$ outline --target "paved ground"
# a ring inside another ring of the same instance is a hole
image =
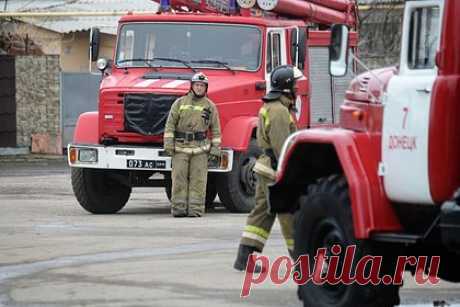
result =
[[[201,219],[174,219],[170,217],[167,200],[162,189],[136,188],[127,206],[117,215],[90,215],[80,208],[71,191],[69,170],[60,159],[36,159],[32,162],[16,161],[0,162],[0,263],[0,306],[250,306],[301,306],[296,297],[296,288],[294,284],[288,284],[278,287],[268,283],[256,287],[249,298],[241,299],[240,294],[244,274],[232,270],[231,266],[234,259],[239,236],[247,215],[241,214],[231,214],[220,208]],[[453,306],[460,303],[460,288],[457,284],[444,283],[434,286],[416,286],[407,275],[401,292],[404,305],[417,305],[432,306],[433,300],[444,300]],[[271,257],[286,253],[277,225],[264,253]]]

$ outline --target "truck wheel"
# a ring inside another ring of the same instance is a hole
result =
[[[215,177],[211,175],[212,176],[208,176],[207,186],[206,195],[206,210],[214,208],[214,200],[216,199],[217,193],[217,187],[215,181]]]
[[[437,273],[437,276],[442,279],[451,282],[460,282],[460,268],[458,264],[460,260],[460,254],[440,248],[437,248],[436,254],[441,256],[440,260],[439,269]]]
[[[257,159],[262,152],[260,148],[257,145],[255,140],[253,138],[246,152],[235,152],[234,154],[233,167],[231,172],[222,174],[219,176],[219,180],[217,188],[218,194],[225,207],[231,212],[242,213],[250,212],[255,207],[255,196],[256,176],[252,169]]]
[[[209,174],[208,176],[207,188],[206,193],[206,201],[205,203],[206,209],[210,209],[214,207],[214,201],[217,195],[217,190],[216,186],[215,181]],[[165,175],[165,192],[167,197],[169,201],[171,201],[172,189],[172,184],[171,177],[168,173],[168,175]]]
[[[310,186],[307,195],[300,198],[300,210],[296,212],[295,221],[295,256],[308,255],[310,261],[311,271],[314,263],[314,258],[319,248],[326,247],[327,255],[331,255],[331,248],[334,244],[338,244],[342,247],[342,251],[339,255],[339,263],[338,274],[342,271],[341,265],[343,261],[346,246],[356,245],[356,250],[351,269],[351,276],[354,276],[357,262],[365,255],[384,256],[379,278],[386,274],[394,275],[396,259],[395,255],[385,254],[380,251],[369,241],[358,240],[354,237],[353,222],[347,184],[343,177],[337,175],[320,179],[317,183]],[[341,283],[334,285],[326,283],[322,285],[315,285],[311,280],[303,285],[299,286],[299,296],[303,301],[304,307],[318,307],[335,306],[339,307],[352,306],[370,307],[379,306],[385,307],[399,305],[399,286],[393,285],[362,285],[355,283],[348,285]]]
[[[124,175],[114,173],[110,171],[104,170],[80,168],[71,168],[71,180],[74,193],[78,201],[83,208],[89,212],[95,214],[112,214],[117,212],[123,208],[130,197],[131,189],[127,184],[123,184],[121,180],[120,180]]]

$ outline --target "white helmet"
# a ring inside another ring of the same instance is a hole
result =
[[[206,75],[203,73],[201,72],[194,74],[191,80],[191,85],[190,90],[195,96],[196,97],[200,98],[205,96],[207,92],[208,88],[208,79]],[[206,89],[204,93],[204,94],[199,95],[194,91],[193,86],[193,84],[196,82],[200,82],[205,84]]]
[[[191,80],[192,85],[195,82],[201,82],[207,85],[208,85],[208,78],[204,73],[201,72],[194,74]]]

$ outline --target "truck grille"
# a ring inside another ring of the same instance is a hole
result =
[[[173,95],[164,95],[149,93],[143,94],[126,94],[123,101],[124,105],[124,130],[130,132],[136,132],[145,135],[157,135],[163,133],[167,118],[171,107],[174,101],[181,96]]]

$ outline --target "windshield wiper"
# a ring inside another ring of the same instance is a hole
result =
[[[228,63],[216,60],[198,60],[194,61],[190,61],[190,63],[207,64],[215,64],[220,65],[231,71],[234,75],[235,73],[235,72],[229,65],[228,67]]]
[[[198,71],[190,65],[187,61],[174,58],[159,57],[155,57],[148,60],[156,61],[154,60],[165,61],[172,62],[181,63],[185,66],[190,69],[194,72],[196,73]]]
[[[153,67],[152,66],[149,62],[153,61],[151,60],[153,59],[136,58],[132,58],[134,59],[125,59],[117,61],[117,64],[119,64],[127,62],[143,62],[149,66],[149,67]]]
[[[145,63],[150,67],[153,67],[151,63],[150,65],[150,62],[159,61],[163,61],[180,63],[182,64],[196,73],[197,72],[196,69],[191,66],[187,61],[174,58],[158,57],[154,57],[152,58],[147,58],[143,59],[143,58],[130,59],[126,59],[118,61],[117,64],[120,63],[128,62],[133,61],[141,61]]]

